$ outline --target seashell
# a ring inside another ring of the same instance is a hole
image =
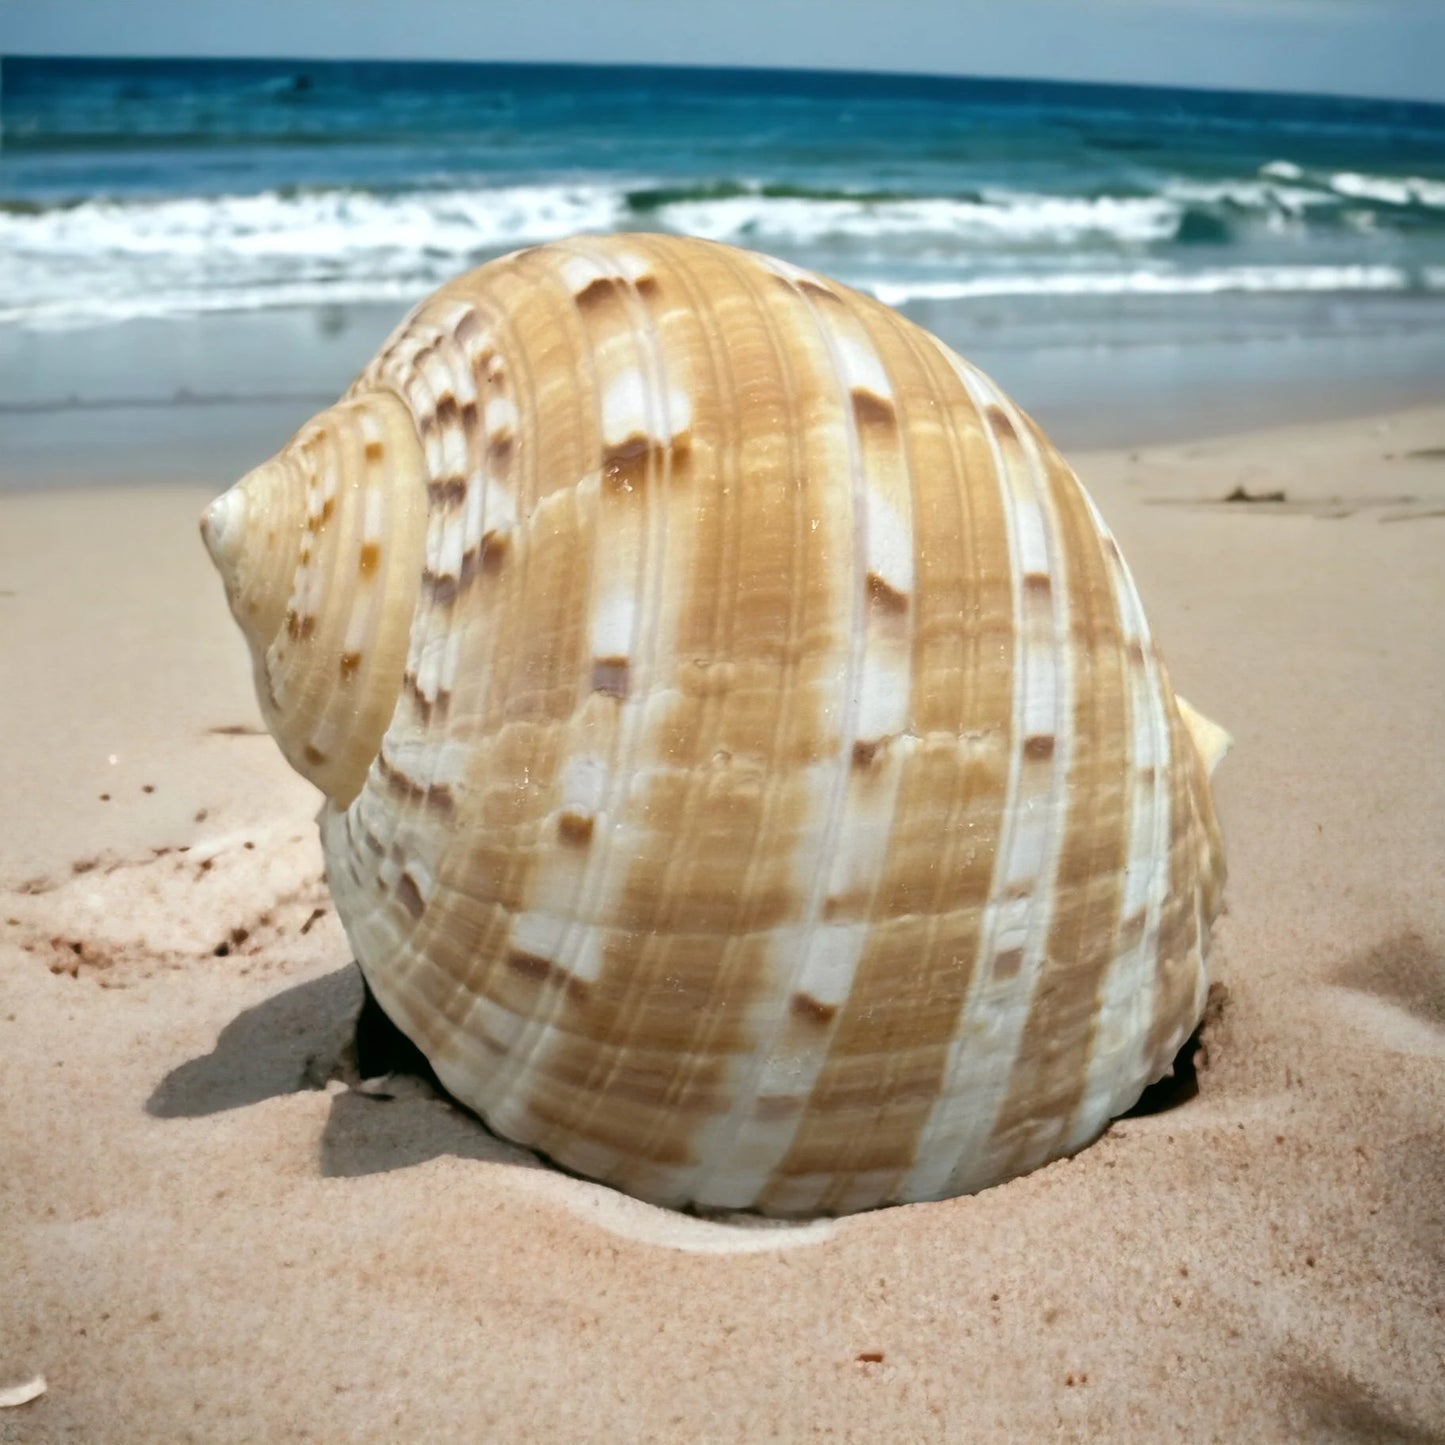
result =
[[[495,261],[444,286],[408,316],[340,402],[209,507],[201,527],[253,656],[262,713],[289,761],[326,794],[320,829],[336,907],[374,996],[454,1094],[496,1130],[582,1173],[654,1202],[791,1214],[838,1213],[977,1190],[1083,1147],[1167,1070],[1204,1010],[1208,929],[1219,909],[1225,862],[1208,777],[1228,738],[1174,695],[1124,560],[1088,495],[1037,427],[987,378],[913,323],[837,283],[759,255],[679,237],[631,235],[548,244]]]

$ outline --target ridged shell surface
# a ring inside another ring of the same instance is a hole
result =
[[[977,1190],[1083,1146],[1167,1069],[1204,1007],[1206,942],[1225,867],[1207,774],[1224,735],[1176,700],[1120,551],[1073,473],[1021,409],[940,342],[882,305],[782,262],[702,241],[641,235],[580,239],[516,253],[450,283],[411,314],[341,402],[213,506],[203,526],[254,654],[263,709],[290,759],[329,793],[321,824],[330,884],[355,953],[378,1000],[454,1093],[497,1130],[579,1171],[656,1202],[794,1213],[840,1212]]]

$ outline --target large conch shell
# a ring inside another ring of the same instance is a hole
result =
[[[775,260],[699,240],[642,235],[574,240],[518,252],[453,281],[417,307],[340,402],[208,508],[202,529],[253,655],[261,710],[289,761],[328,796],[320,822],[331,890],[373,994],[453,1093],[498,1132],[645,1199],[784,1214],[843,1212],[977,1190],[1082,1147],[1162,1075],[1203,1013],[1208,927],[1218,911],[1225,864],[1207,776],[1228,738],[1174,696],[1121,554],[1082,486],[1033,423],[985,377],[911,322],[845,287]]]

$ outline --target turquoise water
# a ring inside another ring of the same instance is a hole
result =
[[[420,64],[4,59],[0,69],[0,485],[177,476],[227,481],[341,391],[410,304],[457,271],[519,246],[575,231],[660,228],[750,245],[839,277],[900,307],[990,372],[1065,443],[1137,442],[1445,395],[1445,107],[1094,86],[785,72]]]
[[[1132,298],[1177,298],[1171,312],[1207,311],[1211,296],[1445,295],[1445,109],[1421,105],[1053,84],[769,72],[422,64],[5,59],[0,191],[0,320],[28,327],[94,326],[131,317],[414,298],[458,270],[514,247],[578,230],[679,230],[758,247],[831,272],[896,304],[983,301],[994,315],[1043,297],[1055,319],[1116,314],[1127,322]]]

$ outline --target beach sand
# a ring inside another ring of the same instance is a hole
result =
[[[369,1440],[1418,1440],[1445,1439],[1445,407],[1073,458],[1129,557],[1180,691],[1233,732],[1238,746],[1216,779],[1232,874],[1214,950],[1215,1005],[1198,1058],[1198,1094],[1118,1125],[1076,1157],[970,1198],[794,1226],[677,1217],[543,1167],[408,1079],[369,1095],[345,1063],[360,983],[322,881],[312,793],[261,734],[246,661],[195,530],[204,488],[11,491],[0,502],[0,1141],[0,1389],[44,1376],[46,1393],[0,1413],[0,1441]],[[1284,501],[1224,502],[1235,489]]]

